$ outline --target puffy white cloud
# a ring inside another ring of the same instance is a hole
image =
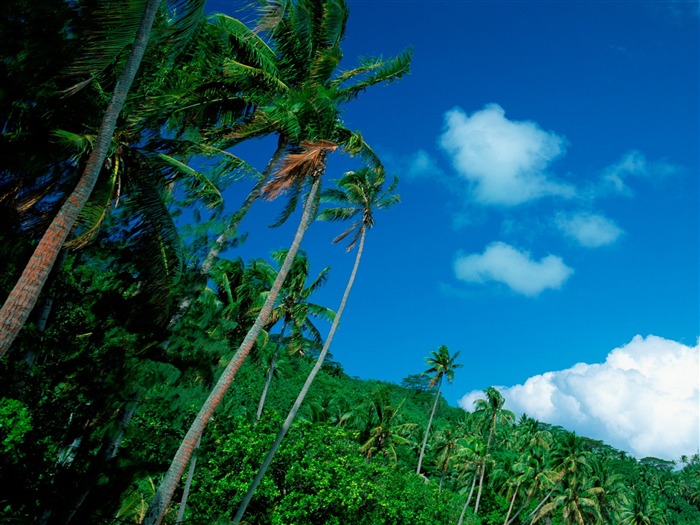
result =
[[[700,346],[691,347],[656,336],[641,337],[637,335],[627,344],[610,352],[603,364],[590,364],[580,363],[567,370],[549,372],[529,378],[524,384],[510,387],[497,387],[506,400],[506,407],[518,414],[525,413],[541,421],[562,426],[579,434],[598,439],[641,458],[649,456],[675,460],[684,454],[689,455],[698,452],[700,436],[700,358]],[[472,411],[474,399],[482,397],[482,392],[471,392],[460,399],[460,406]]]
[[[547,196],[573,196],[575,192],[574,186],[554,181],[546,172],[550,164],[565,151],[566,141],[563,137],[543,130],[533,121],[510,121],[505,116],[505,111],[498,104],[491,104],[469,116],[458,107],[445,113],[445,130],[439,140],[440,146],[450,157],[458,173],[472,183],[476,200],[483,204],[511,206]]]
[[[633,194],[631,188],[627,185],[626,180],[632,178],[663,179],[679,171],[678,167],[663,161],[649,162],[641,152],[634,150],[623,155],[619,161],[603,170],[601,175],[602,185],[601,193],[614,193],[629,196]]]
[[[558,229],[566,235],[574,239],[582,246],[593,248],[611,244],[617,240],[623,231],[615,222],[602,215],[588,212],[578,212],[573,214],[560,213],[555,218],[555,223]]]
[[[489,245],[482,254],[459,255],[455,261],[454,268],[456,277],[462,281],[479,283],[491,281],[503,283],[516,292],[529,296],[535,296],[547,288],[558,289],[564,283],[573,272],[559,257],[551,255],[546,256],[539,261],[533,260],[528,252],[522,252],[505,243],[496,242]]]

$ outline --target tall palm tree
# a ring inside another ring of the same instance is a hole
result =
[[[256,417],[259,421],[262,414],[268,390],[275,372],[276,363],[280,349],[285,337],[287,328],[290,327],[299,334],[307,332],[313,342],[320,344],[322,339],[320,333],[311,320],[311,316],[331,321],[335,315],[333,311],[326,307],[310,302],[309,297],[327,282],[330,267],[323,268],[316,278],[307,285],[307,280],[309,276],[310,266],[305,253],[301,252],[293,262],[289,275],[280,293],[279,303],[274,308],[269,322],[271,326],[281,321],[282,325],[268,368],[266,379],[257,409]],[[274,258],[279,264],[283,261],[287,250],[280,250],[272,254]],[[270,265],[262,269],[270,276],[277,273]]]
[[[337,187],[326,190],[323,197],[324,202],[333,202],[336,206],[323,211],[318,219],[331,221],[344,220],[354,220],[351,226],[333,240],[335,244],[350,236],[349,251],[357,244],[358,248],[354,264],[338,309],[323,347],[312,370],[306,380],[276,438],[243,500],[240,505],[234,518],[234,523],[239,523],[242,518],[254,492],[262,479],[284,437],[291,426],[314,380],[321,368],[326,357],[344,310],[357,273],[362,256],[366,234],[374,225],[374,211],[385,209],[399,202],[399,196],[393,193],[398,183],[396,177],[388,189],[384,190],[385,175],[383,170],[364,168],[360,170],[346,173],[337,183]]]
[[[300,153],[287,156],[268,193],[276,196],[284,190],[284,179],[289,184],[293,183],[295,178],[310,178],[311,184],[296,233],[276,278],[258,315],[232,358],[224,370],[195,418],[178,449],[150,504],[143,523],[148,525],[161,523],[176,488],[204,429],[232,383],[235,376],[256,342],[258,337],[271,315],[274,305],[300,246],[305,233],[316,215],[317,199],[321,183],[321,176],[325,170],[326,155],[337,148],[335,144],[325,141],[304,143],[304,150]]]
[[[261,28],[269,34],[282,62],[293,60],[296,52],[302,52],[313,64],[311,77],[292,84],[288,90],[281,89],[259,105],[248,123],[234,129],[230,135],[239,140],[282,132],[289,137],[293,153],[287,153],[275,175],[264,185],[263,195],[272,200],[287,191],[291,196],[282,214],[282,221],[291,214],[306,186],[308,191],[297,231],[276,280],[258,316],[195,419],[177,451],[154,497],[144,522],[149,525],[160,523],[188,461],[195,444],[249,353],[269,316],[306,231],[316,214],[322,176],[325,171],[327,155],[339,148],[350,154],[362,156],[372,168],[380,169],[381,163],[359,134],[349,130],[340,120],[340,106],[374,84],[393,81],[407,73],[411,55],[407,52],[393,60],[374,59],[363,61],[358,68],[339,74],[334,73],[342,57],[340,42],[344,35],[348,11],[345,0],[283,0],[267,2],[263,10]],[[322,47],[312,47],[314,53],[308,54],[311,37],[330,44]]]
[[[475,503],[474,514],[477,515],[480,502],[487,463],[486,458],[489,454],[498,424],[512,424],[514,420],[514,414],[510,411],[503,408],[505,401],[501,393],[492,386],[483,391],[487,397],[475,400],[475,409],[474,413],[481,416],[488,429],[488,437],[486,442],[485,457],[481,465],[477,496]]]
[[[92,193],[109,150],[118,119],[147,47],[154,20],[161,0],[148,0],[142,3],[142,12],[132,47],[127,60],[116,84],[110,101],[106,109],[94,143],[94,147],[76,187],[64,203],[40,241],[17,283],[6,300],[0,312],[0,358],[6,353],[29,316],[36,302],[62,247],[71,231],[76,220]]]
[[[449,350],[446,346],[442,345],[436,351],[431,351],[432,357],[426,358],[426,363],[429,367],[423,374],[433,374],[430,383],[431,388],[437,386],[437,388],[434,401],[429,418],[421,448],[417,466],[416,473],[420,474],[423,459],[426,447],[430,429],[439,399],[442,382],[444,377],[451,383],[454,377],[455,369],[459,368],[463,365],[454,363],[460,352],[450,355]]]

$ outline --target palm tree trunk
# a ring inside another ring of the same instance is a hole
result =
[[[256,489],[263,477],[283,439],[293,422],[310,388],[324,361],[338,326],[355,279],[362,255],[364,245],[366,230],[363,228],[354,265],[337,312],[330,329],[328,336],[313,368],[306,380],[276,438],[240,505],[233,520],[234,525],[240,523]]]
[[[427,442],[429,433],[439,398],[442,380],[442,376],[439,377],[438,387],[433,405],[426,430],[423,441],[419,457],[416,473],[420,475],[420,472]]]
[[[477,496],[475,504],[474,512],[475,516],[478,512],[479,505],[483,487],[483,483],[485,474],[486,466],[486,462],[485,457],[483,462],[482,462],[479,482],[478,487]]]
[[[507,525],[514,505],[518,492],[520,485],[520,483],[518,483],[511,499],[511,500],[507,514],[504,521],[504,525]]]
[[[216,259],[227,244],[236,233],[241,222],[254,203],[260,196],[264,187],[265,186],[274,170],[278,165],[284,155],[288,141],[280,134],[277,148],[261,175],[260,179],[256,183],[237,212],[231,218],[230,222],[216,240],[206,257],[200,269],[201,275],[208,275]]]
[[[486,458],[488,454],[495,430],[496,422],[496,417],[497,415],[495,411],[492,418],[492,422],[486,446],[484,459],[482,463],[481,473],[478,487],[477,498],[475,504],[474,514],[477,515],[481,497],[486,467]]]
[[[537,506],[528,516],[528,517],[532,517],[534,519],[535,516],[549,498],[554,492],[556,488],[556,485],[555,487],[551,489],[549,493],[539,502]]]
[[[129,56],[115,86],[112,97],[103,117],[92,151],[77,185],[62,206],[40,241],[18,281],[0,310],[0,358],[4,355],[11,346],[20,330],[27,320],[36,302],[61,249],[74,225],[78,216],[91,195],[108,152],[118,119],[145,52],[156,13],[161,0],[148,0]]]
[[[271,361],[265,384],[261,396],[256,415],[256,420],[259,421],[261,417],[268,391],[274,374],[276,362],[279,351],[286,329],[288,321],[286,317],[285,318],[280,335],[280,339],[277,343]]]
[[[503,525],[509,525],[514,522],[521,513],[527,506],[530,502],[534,493],[534,488],[530,490],[532,491],[528,491],[527,496],[525,500],[518,509],[513,516]]]
[[[198,452],[201,441],[201,435],[200,438],[196,444],[193,453],[190,464],[181,502],[176,521],[176,525],[181,524],[184,520],[184,518],[188,496],[190,491],[191,485],[195,470]]]
[[[178,484],[193,452],[194,447],[214,412],[223,399],[238,371],[254,345],[262,329],[269,319],[275,302],[294,260],[306,231],[314,219],[317,207],[316,197],[320,191],[321,177],[326,164],[322,164],[312,175],[313,180],[295,236],[285,259],[265,301],[254,323],[246,335],[237,351],[225,369],[190,427],[173,459],[150,504],[143,521],[143,525],[159,525],[161,522]]]
[[[466,511],[468,507],[471,500],[476,483],[476,480],[478,476],[478,468],[474,474],[472,482],[469,493],[464,505],[457,525],[462,525]]]

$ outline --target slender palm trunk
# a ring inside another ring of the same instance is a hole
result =
[[[535,488],[533,487],[529,492],[528,490],[527,496],[525,500],[518,509],[513,516],[508,519],[505,525],[509,525],[514,522],[521,513],[527,506],[530,502],[534,493]]]
[[[442,376],[441,375],[438,381],[438,387],[425,433],[420,453],[416,471],[417,474],[420,474],[420,472],[430,430],[433,419],[439,399],[442,380]]]
[[[201,275],[208,275],[216,259],[227,244],[237,232],[241,222],[254,203],[260,196],[264,187],[270,178],[273,172],[280,162],[285,152],[287,144],[287,140],[282,136],[280,136],[277,148],[261,175],[259,179],[251,190],[238,211],[234,214],[226,227],[216,240],[206,257],[200,269]]]
[[[476,478],[477,480],[479,469],[478,471],[478,467],[473,477],[472,482],[469,493],[464,505],[458,521],[458,525],[462,525],[466,511],[468,507],[471,500],[476,483]]]
[[[181,524],[184,520],[184,518],[188,496],[190,491],[192,481],[195,471],[198,453],[201,441],[201,435],[195,446],[188,470],[188,475],[185,484],[176,522],[176,525]]]
[[[267,395],[274,373],[277,359],[282,340],[283,340],[288,322],[287,318],[285,317],[280,335],[273,354],[271,360],[266,380],[257,409],[256,420],[259,421],[261,417]]]
[[[190,427],[173,459],[150,504],[143,521],[143,525],[160,525],[177,486],[193,452],[194,447],[214,412],[223,399],[238,371],[254,345],[263,327],[270,317],[274,304],[288,274],[306,231],[314,219],[317,208],[317,197],[321,184],[321,177],[325,163],[312,174],[313,180],[295,236],[266,300],[255,321],[243,340],[240,346],[225,369]]]
[[[366,230],[363,228],[354,265],[337,312],[330,329],[328,336],[313,368],[306,380],[276,438],[240,505],[233,520],[234,525],[240,523],[256,489],[263,477],[283,439],[293,422],[310,388],[324,361],[338,326],[357,273],[363,250]]]
[[[477,515],[481,497],[486,468],[486,458],[489,452],[491,443],[494,435],[496,423],[496,414],[495,412],[492,418],[492,422],[486,446],[484,459],[482,462],[481,471],[477,495],[477,498],[475,504],[474,514]]]
[[[552,488],[538,504],[534,510],[528,515],[529,518],[533,518],[534,519],[536,515],[550,497],[554,492],[556,488],[556,487]]]
[[[91,195],[108,152],[118,119],[145,52],[155,15],[161,0],[148,0],[129,56],[115,86],[112,97],[103,117],[92,151],[77,185],[62,206],[40,241],[18,281],[0,310],[0,358],[4,355],[11,346],[20,330],[27,320],[37,300],[60,251],[75,223],[78,216]]]
[[[518,483],[511,499],[507,514],[504,521],[504,525],[507,525],[509,521],[510,516],[512,512],[515,501],[519,490],[520,484],[521,483]]]

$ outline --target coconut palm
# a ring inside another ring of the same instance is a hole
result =
[[[43,235],[17,283],[0,311],[0,357],[8,350],[35,304],[61,249],[76,226],[80,216],[93,225],[83,229],[90,234],[96,218],[98,225],[109,206],[95,206],[95,190],[102,174],[107,174],[106,186],[119,170],[117,162],[106,165],[105,160],[113,156],[115,145],[114,137],[117,123],[144,57],[149,41],[158,40],[161,50],[166,50],[152,64],[144,63],[144,68],[158,70],[160,74],[172,64],[172,59],[179,51],[175,50],[188,40],[202,12],[203,3],[199,0],[184,0],[176,2],[177,16],[160,16],[158,25],[154,26],[162,0],[141,0],[117,6],[108,2],[98,2],[94,18],[106,26],[91,31],[85,38],[86,44],[83,53],[67,73],[90,76],[87,80],[80,82],[65,92],[70,95],[103,75],[129,49],[96,135],[92,137],[61,131],[56,132],[57,139],[89,144],[90,153],[85,162],[82,173],[70,195],[66,198]],[[153,198],[146,189],[139,196],[146,198]]]
[[[454,377],[455,369],[460,368],[462,364],[454,363],[460,352],[450,355],[449,350],[446,346],[442,345],[436,351],[431,351],[432,357],[426,358],[426,363],[429,367],[423,374],[433,374],[430,383],[430,387],[437,387],[435,398],[431,411],[425,433],[420,452],[417,466],[416,473],[420,474],[423,459],[426,447],[430,429],[440,396],[441,385],[444,377],[451,383]]]
[[[226,119],[212,129],[206,130],[206,136],[230,146],[244,140],[274,134],[278,137],[276,150],[240,208],[230,219],[227,225],[212,247],[201,269],[205,274],[213,261],[236,233],[243,218],[262,191],[289,148],[294,148],[305,138],[302,134],[303,120],[314,113],[324,112],[352,99],[367,88],[377,83],[390,82],[406,73],[410,59],[410,52],[405,52],[395,59],[387,60],[376,58],[363,60],[357,68],[338,74],[336,69],[342,57],[339,44],[344,35],[348,11],[344,0],[287,0],[279,2],[267,2],[261,10],[262,14],[257,31],[248,30],[242,23],[224,15],[215,15],[212,26],[218,28],[219,40],[235,39],[237,56],[221,56],[223,67],[212,68],[219,76],[203,80],[209,85],[219,86],[219,95],[213,98],[226,106],[234,96],[251,108],[242,125],[231,128]],[[364,145],[360,137],[350,132],[338,121],[333,124],[338,136],[325,138],[366,153],[371,160],[373,155]],[[207,89],[207,98],[200,103],[209,108],[217,105]],[[268,34],[272,42],[271,48],[261,39],[260,33]],[[331,100],[326,100],[321,91],[332,91]],[[308,99],[316,99],[314,105],[307,105]],[[223,53],[235,51],[225,46]],[[290,203],[296,204],[296,191]],[[290,118],[291,113],[302,118]]]
[[[399,202],[399,196],[392,193],[398,183],[396,177],[388,189],[384,189],[385,176],[383,170],[364,168],[360,170],[346,173],[337,183],[337,188],[326,190],[323,197],[324,202],[333,202],[336,206],[323,211],[318,219],[331,221],[344,220],[353,220],[351,226],[333,240],[334,244],[350,237],[347,250],[351,250],[354,246],[358,246],[354,264],[342,298],[325,343],[312,370],[307,378],[265,459],[237,511],[234,523],[240,522],[256,488],[262,479],[280,444],[291,425],[326,357],[344,310],[357,273],[362,256],[366,234],[374,225],[374,211],[385,209]]]
[[[56,259],[78,216],[88,200],[96,183],[109,149],[118,118],[140,65],[146,49],[157,10],[161,0],[149,0],[141,4],[142,13],[131,51],[113,91],[112,97],[103,117],[92,152],[78,183],[59,211],[37,246],[22,275],[0,310],[0,357],[6,353],[29,316],[36,302]]]
[[[261,28],[270,35],[282,62],[291,60],[295,53],[307,51],[305,55],[313,62],[311,78],[292,84],[293,89],[282,89],[260,104],[247,124],[234,129],[230,135],[238,140],[282,132],[289,137],[293,153],[287,153],[280,167],[265,185],[261,194],[271,200],[287,192],[291,196],[282,214],[282,221],[293,212],[304,190],[308,189],[297,231],[279,273],[259,314],[186,434],[152,502],[144,522],[150,525],[160,523],[188,461],[196,442],[236,375],[270,316],[275,302],[306,231],[316,215],[322,175],[325,171],[327,155],[339,148],[352,155],[361,155],[374,169],[380,169],[381,163],[359,134],[349,130],[340,120],[340,106],[371,85],[396,79],[408,71],[410,53],[393,60],[375,59],[363,62],[359,68],[335,75],[335,71],[342,57],[340,46],[348,13],[344,0],[286,0],[266,3],[262,11]],[[332,45],[313,48],[313,54],[308,54],[309,39],[313,37]]]
[[[488,429],[488,437],[486,442],[485,455],[488,456],[491,448],[496,431],[497,425],[502,424],[511,425],[514,420],[514,414],[510,411],[503,408],[505,400],[497,389],[490,387],[483,391],[486,397],[475,400],[475,414],[480,417]],[[481,497],[486,468],[486,459],[481,464],[477,495],[475,503],[474,514],[477,515]]]

